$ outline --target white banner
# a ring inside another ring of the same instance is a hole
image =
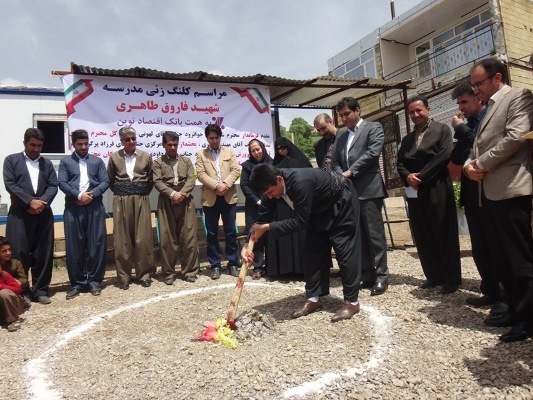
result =
[[[177,132],[180,136],[179,154],[190,157],[194,165],[197,151],[207,147],[207,143],[204,132],[206,125],[215,123],[221,126],[223,132],[222,146],[232,147],[240,164],[249,158],[247,145],[250,140],[256,138],[264,142],[268,153],[273,156],[273,136],[268,87],[215,83],[78,75],[69,74],[62,77],[65,95],[69,133],[79,128],[88,131],[91,145],[90,152],[103,159],[106,164],[110,155],[122,147],[118,135],[119,129],[124,126],[133,126],[137,132],[137,147],[151,153],[154,159],[163,154],[161,132],[168,130]]]

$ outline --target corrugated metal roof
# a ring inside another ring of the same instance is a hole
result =
[[[77,74],[128,77],[175,80],[249,84],[269,86],[272,105],[282,108],[333,108],[342,97],[350,96],[359,99],[381,92],[393,89],[401,89],[409,86],[411,80],[399,81],[388,81],[367,78],[351,79],[328,76],[321,76],[316,78],[304,80],[296,80],[260,74],[248,76],[223,76],[200,71],[185,73],[171,73],[140,67],[119,70],[85,66],[71,63],[71,72]]]

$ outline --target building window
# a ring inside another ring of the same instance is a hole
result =
[[[333,72],[334,77],[354,78],[360,78],[365,77],[376,78],[377,74],[376,70],[374,49],[369,49],[360,56],[337,68]]]
[[[69,152],[70,145],[68,139],[68,130],[66,124],[66,115],[48,114],[33,114],[33,126],[41,130],[45,137],[42,152],[44,154],[64,154]]]
[[[437,77],[446,74],[459,68],[467,64],[472,61],[489,55],[494,48],[491,26],[489,25],[490,15],[490,11],[484,11],[476,15],[438,34],[430,40],[417,45],[414,49],[419,80],[424,81],[432,77]]]

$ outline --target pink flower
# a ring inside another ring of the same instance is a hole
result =
[[[216,324],[215,322],[206,322],[204,325],[204,329],[199,335],[199,340],[202,341],[214,341],[215,334],[217,333],[217,329]]]

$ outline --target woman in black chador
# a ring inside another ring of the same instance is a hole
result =
[[[257,139],[253,139],[248,143],[249,159],[241,165],[242,169],[240,181],[240,187],[246,199],[245,204],[245,212],[246,232],[248,233],[250,228],[256,220],[258,216],[258,210],[261,203],[261,195],[254,192],[249,185],[249,178],[254,167],[262,163],[273,164],[273,160],[267,152],[264,143]],[[253,279],[259,279],[265,274],[264,265],[264,260],[265,244],[267,240],[267,234],[260,242],[255,244],[254,248]]]

